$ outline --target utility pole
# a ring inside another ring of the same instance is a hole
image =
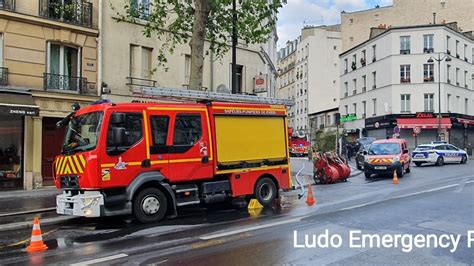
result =
[[[232,29],[232,71],[231,75],[232,80],[232,84],[231,88],[232,94],[236,94],[237,93],[237,89],[236,60],[236,56],[237,36],[237,19],[236,4],[236,0],[233,0],[232,9],[233,14]]]

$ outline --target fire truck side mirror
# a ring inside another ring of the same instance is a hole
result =
[[[115,146],[119,146],[124,143],[126,130],[124,127],[113,127],[112,130],[112,144]]]
[[[363,151],[363,155],[368,155],[368,152],[367,151]]]
[[[110,123],[115,125],[120,124],[125,122],[125,114],[123,113],[112,113],[111,117],[110,118]]]

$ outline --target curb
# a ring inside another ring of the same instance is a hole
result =
[[[21,229],[28,229],[33,227],[33,222],[18,222],[14,223],[4,224],[0,225],[0,232],[3,231],[7,231]],[[45,226],[58,224],[71,219],[78,218],[76,217],[72,217],[68,216],[66,217],[62,217],[46,218],[40,221],[41,226]]]

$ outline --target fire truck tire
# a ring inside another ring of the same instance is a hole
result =
[[[157,222],[163,219],[167,212],[168,202],[167,204],[167,199],[163,192],[157,188],[153,187],[149,187],[139,191],[133,201],[133,215],[139,222],[144,223],[150,223]]]
[[[257,183],[256,184],[254,194],[256,198],[259,202],[261,204],[264,206],[270,206],[272,202],[273,202],[277,195],[277,189],[275,184],[273,180],[267,177],[266,177],[259,179]]]

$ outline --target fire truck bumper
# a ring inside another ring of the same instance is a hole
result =
[[[57,196],[56,199],[57,212],[58,214],[78,216],[93,217],[97,217],[101,216],[101,209],[104,205],[104,198],[102,194],[98,191],[83,191],[78,194],[73,196],[71,191],[64,191],[63,194]]]

